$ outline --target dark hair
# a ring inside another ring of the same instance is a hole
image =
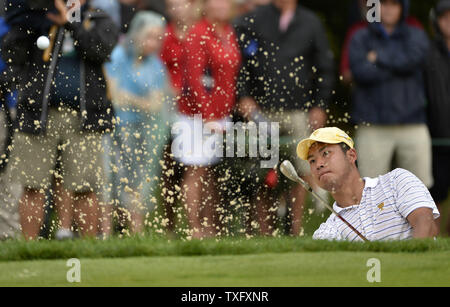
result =
[[[346,152],[351,149],[350,146],[349,146],[345,143],[341,143],[339,144],[344,154],[348,153]],[[358,162],[356,159],[355,164],[355,165],[358,169]]]

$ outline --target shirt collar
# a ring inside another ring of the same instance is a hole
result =
[[[378,184],[379,180],[378,178],[374,178],[364,177],[365,185],[363,190],[363,194],[361,200],[365,199],[364,198],[364,194],[365,194],[367,189],[370,189],[376,187]],[[333,207],[334,210],[339,214],[341,211],[346,210],[352,209],[359,206],[359,204],[343,208],[337,205],[337,202],[334,202]]]
[[[372,188],[376,187],[379,181],[379,179],[378,178],[374,178],[364,177],[365,185],[364,190],[366,190],[368,188]]]

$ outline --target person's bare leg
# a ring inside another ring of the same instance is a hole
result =
[[[90,237],[94,237],[97,235],[98,227],[98,202],[96,194],[92,192],[86,193],[76,193],[74,196],[74,211],[75,219],[77,223],[79,231],[81,236]]]
[[[162,195],[163,201],[162,199],[164,214],[168,221],[166,224],[166,229],[169,234],[173,234],[175,231],[175,212],[174,208],[176,203],[176,193],[172,187],[174,186],[169,183],[170,179],[163,175],[163,185],[161,197]]]
[[[131,234],[141,234],[144,230],[144,210],[145,212],[143,205],[141,201],[141,196],[136,193],[133,193],[132,200],[130,206],[130,228]]]
[[[179,183],[177,170],[176,163],[172,157],[171,158],[170,146],[166,146],[164,153],[164,163],[162,171],[162,190],[163,206],[166,217],[168,221],[166,225],[166,228],[169,234],[174,234],[175,230],[175,212],[174,208],[176,204],[177,191],[174,189],[175,185]]]
[[[273,199],[270,194],[270,192],[267,187],[263,186],[265,187],[261,187],[256,200],[256,208],[257,218],[260,228],[260,234],[264,236],[270,236],[273,235],[275,223],[274,225],[275,217],[274,210],[271,210],[274,204]]]
[[[212,217],[215,224],[214,227],[214,235],[222,235],[226,234],[226,232],[224,220],[226,212],[225,211],[224,205],[221,201],[221,198],[218,185],[214,173],[212,173],[211,181],[212,187],[211,193],[212,203]]]
[[[72,226],[73,216],[73,206],[72,193],[64,188],[61,180],[57,179],[55,182],[55,195],[54,199],[55,203],[55,207],[60,223],[61,228],[71,230]]]
[[[45,195],[38,190],[25,188],[22,196],[19,202],[20,223],[22,228],[22,233],[26,240],[34,240],[38,238],[44,217]]]
[[[189,166],[186,171],[184,175],[183,188],[185,192],[186,208],[188,220],[192,233],[192,238],[199,239],[203,237],[202,228],[202,223],[200,215],[200,212],[202,200],[202,181],[205,176],[205,168]]]
[[[112,220],[113,208],[113,204],[111,203],[105,204],[107,203],[101,203],[99,206],[99,233],[105,238],[109,237],[112,233]]]
[[[132,234],[142,234],[144,230],[144,215],[137,211],[134,211],[134,209],[131,213],[131,218],[130,229]]]
[[[165,199],[163,202],[165,215],[168,221],[167,220],[166,228],[169,234],[174,234],[175,232],[175,212],[174,208],[175,204],[175,197],[166,195],[163,196],[166,197],[170,197],[171,200],[173,200],[173,201],[169,201]]]
[[[251,200],[250,198],[247,205],[245,205],[244,218],[245,232],[247,236],[254,236],[255,232],[254,227],[254,221],[257,220],[256,205],[256,201]]]
[[[307,191],[299,184],[292,188],[289,199],[289,203],[291,204],[290,208],[291,234],[294,236],[298,236],[301,231],[304,207]]]
[[[201,207],[202,231],[206,236],[210,237],[214,237],[220,229],[220,224],[219,218],[217,214],[218,201],[218,197],[217,188],[214,181],[215,177],[213,172],[211,169],[205,168],[205,172],[203,178],[201,199],[202,203]]]

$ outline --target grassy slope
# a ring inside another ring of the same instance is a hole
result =
[[[0,286],[18,285],[23,286],[72,286],[66,280],[66,274],[69,269],[66,265],[67,260],[74,257],[81,259],[82,281],[81,286],[283,286],[372,286],[366,279],[368,268],[366,264],[369,258],[378,258],[381,262],[382,286],[450,286],[450,239],[416,241],[355,243],[342,242],[314,241],[309,238],[234,239],[195,241],[168,241],[162,238],[136,237],[123,239],[114,238],[104,241],[89,240],[25,242],[21,241],[12,241],[0,242]]]
[[[134,286],[221,286],[225,287],[246,286],[393,286],[450,286],[450,267],[446,264],[450,256],[450,252],[407,253],[341,252],[326,252],[320,253],[310,252],[273,254],[275,253],[245,255],[199,256],[140,257],[113,259],[81,259],[81,284],[71,284],[66,281],[67,268],[65,260],[47,260],[16,262],[0,262],[0,286]],[[368,258],[377,257],[381,262],[381,284],[372,284],[367,282],[366,275],[369,269],[366,265]]]
[[[299,252],[344,251],[367,252],[408,253],[432,251],[436,252],[443,251],[450,252],[450,239],[426,240],[414,240],[387,242],[375,242],[361,243],[317,241],[307,237],[299,238],[282,237],[278,238],[255,238],[248,240],[240,238],[216,240],[192,241],[175,240],[169,241],[163,238],[153,237],[135,237],[131,238],[112,238],[104,241],[94,240],[48,241],[27,242],[23,241],[12,241],[0,242],[0,261],[12,261],[46,259],[93,258],[119,258],[146,256],[194,256],[217,255],[232,255]]]

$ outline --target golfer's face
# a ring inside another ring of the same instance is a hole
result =
[[[345,154],[340,147],[340,145],[319,143],[314,143],[311,147],[309,151],[308,161],[311,169],[311,173],[316,183],[322,188],[331,192],[337,188],[348,170],[348,161]]]

